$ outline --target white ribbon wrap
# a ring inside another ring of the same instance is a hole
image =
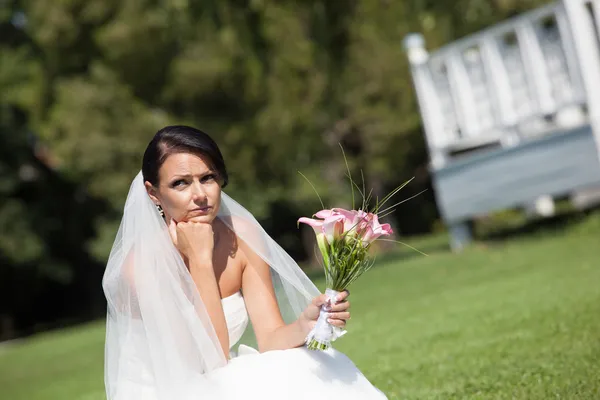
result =
[[[315,326],[309,333],[306,339],[306,343],[310,343],[314,339],[319,343],[329,348],[332,342],[344,335],[347,332],[341,328],[331,325],[327,320],[329,316],[326,306],[337,304],[337,300],[336,296],[341,293],[329,288],[324,292],[327,297],[327,302],[321,306],[319,317]]]

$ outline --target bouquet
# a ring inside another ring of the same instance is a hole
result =
[[[380,224],[379,217],[387,215],[401,202],[382,210],[383,205],[409,182],[410,180],[395,189],[382,200],[377,200],[373,209],[369,210],[368,205],[371,201],[371,193],[365,195],[364,182],[362,190],[353,181],[346,161],[348,173],[352,189],[353,209],[349,210],[338,208],[326,209],[321,202],[324,209],[313,215],[317,219],[302,217],[297,221],[311,226],[315,231],[318,248],[321,253],[327,286],[325,293],[330,302],[334,300],[337,294],[347,289],[349,285],[372,267],[375,261],[369,254],[369,249],[374,242],[394,233],[389,224]],[[307,347],[312,350],[325,350],[329,348],[332,342],[345,333],[339,328],[333,326],[327,322],[327,312],[323,306],[315,327],[309,334],[307,338]],[[363,197],[362,206],[354,210],[354,190],[355,186]]]

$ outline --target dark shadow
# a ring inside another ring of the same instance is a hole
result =
[[[519,225],[507,227],[499,227],[491,230],[481,235],[476,239],[486,241],[502,241],[515,239],[538,235],[546,235],[559,234],[571,225],[582,222],[590,215],[599,211],[600,207],[596,207],[585,210],[569,210],[561,212],[552,217],[535,219],[528,220]]]
[[[34,134],[27,129],[27,115],[17,107],[5,105],[1,108],[0,131],[0,179],[4,184],[0,189],[0,202],[1,206],[16,205],[11,219],[2,219],[1,223],[3,244],[14,240],[17,251],[11,251],[11,247],[4,245],[0,250],[0,340],[11,339],[28,336],[41,331],[60,328],[91,320],[105,314],[105,302],[101,286],[104,265],[93,257],[88,250],[87,244],[96,234],[95,223],[99,217],[109,215],[110,207],[107,202],[89,195],[83,186],[71,181],[65,176],[52,168]],[[29,246],[33,241],[40,244],[38,248]]]

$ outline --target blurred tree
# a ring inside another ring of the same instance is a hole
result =
[[[0,338],[31,332],[35,325],[53,324],[64,319],[66,314],[71,319],[84,320],[93,315],[98,316],[105,308],[99,283],[103,270],[103,265],[93,260],[86,248],[87,241],[95,235],[93,227],[94,220],[108,210],[104,202],[93,199],[87,196],[80,185],[66,180],[49,168],[43,147],[39,147],[34,136],[25,128],[26,113],[16,107],[3,104],[0,108],[0,261]]]
[[[86,250],[86,243],[94,236],[93,221],[107,211],[104,201],[92,200],[78,183],[69,181],[52,170],[53,158],[32,131],[33,122],[31,116],[37,112],[36,102],[43,98],[38,49],[22,30],[23,16],[0,12],[0,50],[3,55],[0,62],[0,339],[30,333],[40,326],[53,326],[67,318],[81,321],[104,311],[104,304],[99,283],[104,266],[91,258]]]
[[[63,289],[77,284],[95,296],[88,304],[102,303],[97,272],[85,277],[86,266],[104,263],[113,240],[129,184],[140,167],[142,152],[156,130],[173,122],[193,125],[213,135],[222,149],[232,178],[228,192],[251,210],[295,257],[311,256],[311,233],[297,228],[294,220],[301,215],[309,215],[320,207],[310,185],[297,173],[301,171],[311,180],[328,205],[350,206],[350,193],[339,143],[344,146],[354,178],[360,181],[362,170],[368,187],[379,197],[414,175],[416,179],[395,198],[399,201],[427,189],[426,193],[401,206],[391,220],[400,235],[430,231],[437,216],[427,165],[427,155],[407,60],[400,43],[408,32],[423,32],[431,49],[548,1],[542,0],[460,0],[453,2],[426,0],[271,1],[261,0],[63,0],[55,3],[42,0],[6,0],[0,4],[0,153],[0,254],[2,283],[7,287],[21,279],[14,273],[30,268],[31,292],[57,282]]]

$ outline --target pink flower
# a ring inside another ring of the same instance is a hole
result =
[[[378,218],[376,214],[369,213],[368,218],[368,222],[365,229],[361,236],[364,244],[368,245],[377,239],[382,236],[387,236],[393,233],[390,224],[379,224]]]
[[[364,229],[367,215],[363,210],[347,210],[339,208],[335,208],[331,210],[335,214],[342,215],[344,218],[344,233],[352,232],[353,233],[359,235],[362,230]]]
[[[320,210],[315,215],[318,219],[314,219],[303,217],[298,220],[299,223],[306,223],[314,228],[320,248],[325,249],[325,244],[331,244],[337,239],[344,235],[361,239],[364,244],[368,245],[380,237],[389,235],[393,232],[389,224],[380,224],[377,215],[373,213],[367,213],[362,210],[347,210],[340,208]]]
[[[325,220],[320,220],[303,217],[298,220],[299,223],[304,223],[313,227],[318,240],[321,238],[325,239],[329,245],[335,240],[341,237],[344,227],[343,216],[330,213],[320,212],[314,215],[325,217]],[[326,212],[330,210],[322,210]]]
[[[334,211],[332,210],[325,209],[320,211],[319,211],[314,215],[318,218],[324,219],[334,214]]]
[[[303,223],[313,227],[314,230],[316,235],[322,234],[322,226],[324,222],[323,220],[318,220],[305,217],[301,217],[298,221],[298,223]]]
[[[322,231],[325,236],[325,238],[330,245],[333,241],[339,239],[343,233],[344,225],[344,220],[343,216],[339,215],[332,215],[326,218],[322,226]]]

